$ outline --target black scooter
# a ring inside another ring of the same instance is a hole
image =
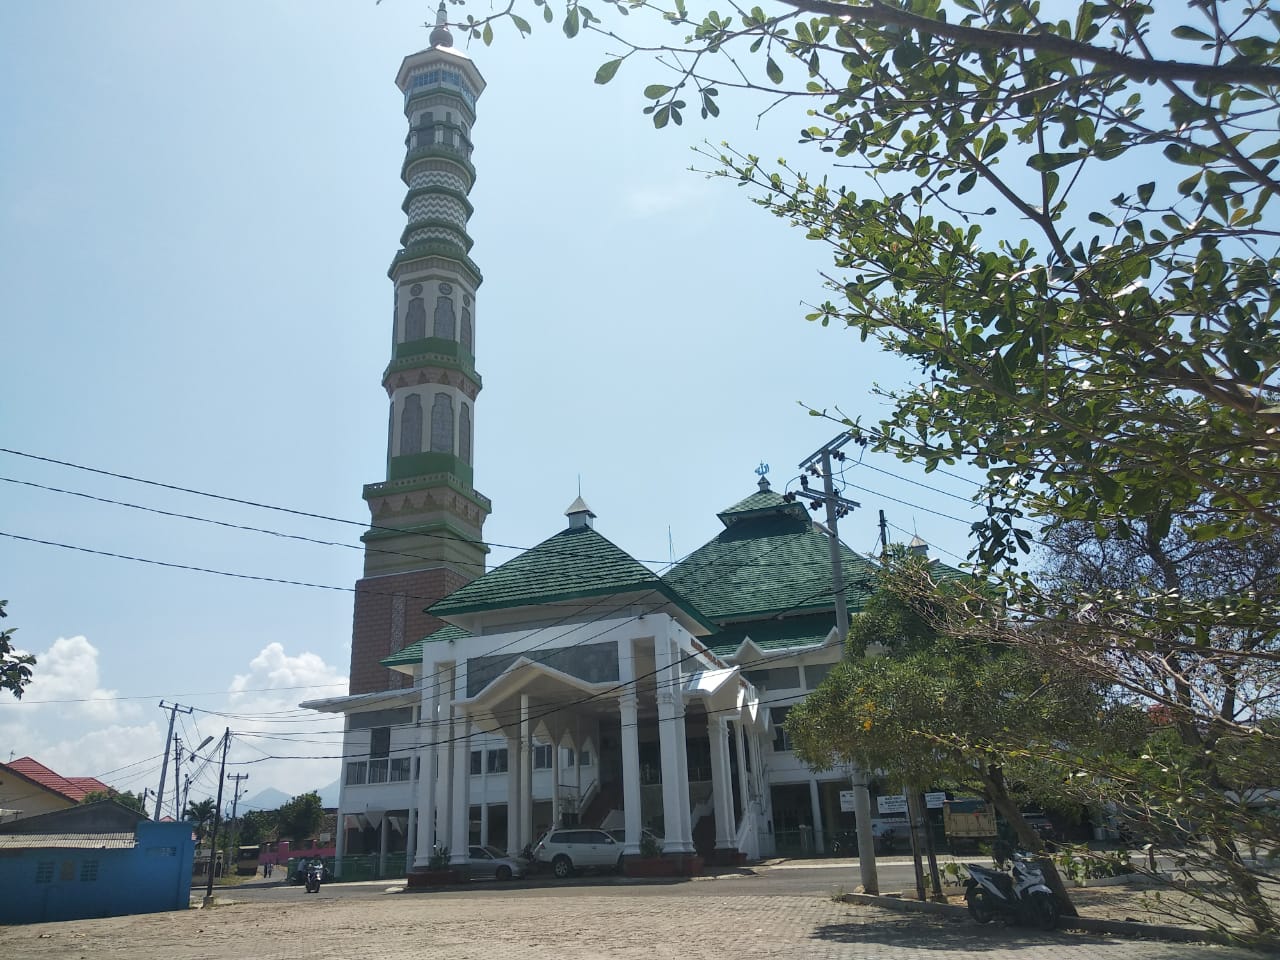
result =
[[[967,910],[976,923],[984,924],[1001,915],[1007,922],[1026,923],[1047,931],[1057,927],[1059,916],[1057,900],[1045,882],[1042,869],[1023,856],[1015,854],[1011,859],[1011,868],[1009,873],[970,863],[965,865],[971,877],[965,881]]]
[[[324,868],[322,863],[317,862],[310,865],[307,869],[305,880],[305,892],[309,894],[319,892],[323,878]]]

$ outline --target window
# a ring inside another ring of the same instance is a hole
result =
[[[433,319],[433,337],[454,341],[456,328],[456,317],[453,299],[449,296],[441,296],[437,298]],[[446,130],[446,141],[451,140],[451,132]]]
[[[771,719],[774,729],[773,749],[778,752],[792,751],[793,747],[785,726],[786,718],[790,711],[791,706],[771,708]]]
[[[824,663],[822,664],[812,664],[806,665],[804,669],[807,688],[811,690],[816,689],[819,685],[829,674],[836,664],[830,663]]]
[[[591,766],[591,755],[589,750],[581,750],[578,755],[578,762],[580,766]]]
[[[370,756],[373,758],[384,758],[390,755],[390,727],[380,727],[371,730]]]
[[[368,783],[384,783],[388,781],[389,777],[389,763],[388,759],[373,759],[368,762]]]
[[[533,760],[534,769],[551,769],[553,758],[553,745],[535,744]]]
[[[799,666],[746,671],[744,676],[762,693],[768,690],[793,689],[802,689]]]
[[[431,452],[454,453],[454,414],[452,397],[449,393],[439,392],[435,394],[431,412],[431,427],[430,446]]]
[[[423,414],[421,397],[417,394],[410,394],[405,399],[402,409],[399,454],[404,455],[420,453],[422,449],[422,428]]]
[[[98,859],[88,859],[81,863],[79,879],[83,882],[96,882],[98,878]]]
[[[470,775],[477,776],[483,772],[483,752],[478,750],[474,750],[470,752]]]
[[[472,459],[472,436],[471,413],[469,405],[463,401],[460,408],[459,425],[459,456],[465,464],[470,464]]]
[[[408,304],[405,322],[405,341],[407,342],[424,339],[426,335],[426,324],[425,303],[422,297],[416,296],[410,299]]]
[[[50,861],[41,861],[37,863],[35,879],[36,884],[49,883],[53,882],[54,870],[54,862]]]
[[[489,749],[487,756],[487,772],[493,774],[508,772],[508,752],[506,748]]]
[[[390,778],[391,782],[402,782],[409,781],[412,762],[412,758],[406,757],[401,758],[393,758],[390,763]]]
[[[561,759],[563,768],[572,768],[575,764],[575,754],[573,748],[562,748],[562,752]]]
[[[347,763],[346,770],[346,777],[345,781],[347,785],[364,785],[367,781],[367,764],[363,761],[353,761]]]

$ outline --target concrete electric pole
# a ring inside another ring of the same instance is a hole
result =
[[[815,452],[799,465],[801,472],[801,489],[795,491],[796,495],[810,501],[815,510],[820,503],[825,507],[826,525],[829,541],[832,572],[832,588],[835,605],[836,628],[843,642],[848,639],[849,621],[837,524],[839,517],[861,505],[837,494],[834,488],[832,461],[845,459],[840,449],[853,439],[852,434],[842,433]],[[855,767],[850,779],[854,795],[854,809],[859,855],[860,878],[863,892],[878,894],[878,881],[867,772]],[[819,475],[823,482],[822,493],[809,489],[807,477],[809,473]]]

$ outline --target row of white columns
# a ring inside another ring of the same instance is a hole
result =
[[[436,845],[449,845],[452,864],[466,863],[469,838],[469,720],[464,709],[466,663],[436,664],[437,676],[448,673],[448,682],[424,687],[421,704],[422,742],[419,758],[420,779],[416,806],[409,816],[414,867],[426,867]],[[665,633],[654,638],[665,838],[665,854],[693,853],[683,684],[677,647]],[[625,691],[619,698],[625,835],[624,855],[639,855],[642,826],[637,697],[634,691],[634,639],[620,642],[620,682]],[[518,730],[508,734],[508,854],[515,856],[534,839],[532,802],[533,746],[529,696],[521,695]],[[728,739],[729,718],[714,715],[707,720],[711,751],[713,804],[717,849],[735,849],[737,822]],[[739,720],[735,741],[740,793],[744,810],[749,796],[745,753],[749,741]],[[560,820],[561,740],[553,732],[553,823]]]

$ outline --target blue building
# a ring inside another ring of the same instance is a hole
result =
[[[0,923],[30,923],[188,909],[194,845],[190,822],[152,822],[140,813],[110,799],[0,825]]]

